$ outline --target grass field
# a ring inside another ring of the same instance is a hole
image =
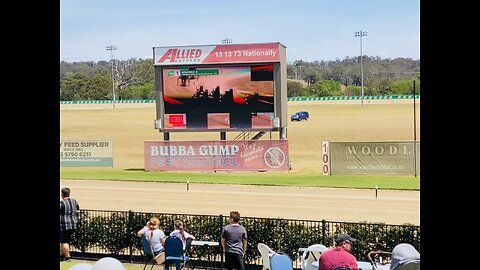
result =
[[[155,104],[137,106],[133,104],[118,104],[113,111],[111,107],[101,108],[88,104],[81,108],[62,105],[60,112],[60,136],[62,140],[79,139],[91,139],[113,140],[114,168],[61,168],[61,178],[66,179],[104,179],[154,181],[184,181],[186,174],[191,181],[233,183],[259,184],[312,185],[311,179],[321,178],[321,141],[412,141],[414,137],[414,124],[413,101],[407,102],[377,104],[368,102],[361,106],[358,102],[353,104],[318,102],[288,102],[288,116],[299,110],[307,110],[310,114],[309,121],[288,122],[287,135],[289,142],[289,157],[293,168],[291,172],[255,173],[254,179],[251,173],[165,173],[154,172],[148,173],[143,172],[144,165],[143,148],[144,141],[151,140],[163,141],[163,134],[154,129],[155,111]],[[419,189],[419,177],[407,176],[330,176],[316,182],[315,186],[340,187],[371,187],[371,180],[385,184],[384,188]],[[220,136],[218,132],[178,132],[170,134],[170,140],[219,140]],[[420,103],[416,104],[416,139],[420,141]],[[263,139],[278,139],[278,132],[264,134]],[[238,132],[227,132],[227,141],[237,136]]]
[[[96,139],[113,140],[114,168],[61,168],[61,179],[100,179],[117,180],[185,182],[185,178],[194,183],[215,183],[269,185],[370,188],[377,186],[383,189],[397,189],[420,190],[420,177],[404,176],[322,176],[321,167],[321,141],[412,141],[414,136],[413,103],[364,104],[366,105],[314,102],[288,102],[288,115],[300,110],[307,110],[310,114],[310,121],[288,122],[287,138],[289,142],[290,160],[293,164],[293,170],[288,172],[258,173],[224,173],[144,172],[143,143],[147,140],[163,140],[163,134],[154,129],[155,105],[119,104],[114,111],[107,104],[102,107],[88,104],[80,106],[61,106],[60,115],[60,139],[65,140],[91,140]],[[221,136],[217,133],[170,133],[170,140],[218,140]],[[371,209],[362,208],[359,215],[366,220],[368,213],[373,212],[378,217],[378,213],[373,211],[381,205],[389,203],[392,199],[384,198],[372,202]],[[78,263],[88,263],[94,265],[94,261],[74,260],[70,262],[60,262],[60,270],[67,270]],[[416,104],[416,139],[420,142],[420,105]],[[143,270],[143,264],[133,264],[123,263],[126,270]],[[409,207],[391,207],[385,215],[394,216],[392,209],[399,209],[411,215]],[[414,218],[409,223],[418,224],[418,201],[414,200]],[[313,203],[312,207],[328,219],[327,212]],[[348,209],[361,208],[362,204],[357,200],[356,204],[346,203]],[[101,204],[105,204],[106,188],[96,191],[102,194]],[[80,195],[83,190],[80,186],[75,188],[76,196]],[[227,133],[227,139],[233,139],[238,133]],[[136,203],[134,194],[130,194],[131,204]],[[278,133],[272,133],[270,138],[278,140]],[[87,198],[81,198],[82,205],[87,205]],[[349,218],[357,218],[354,214],[347,213]],[[236,205],[244,213],[253,214]],[[271,135],[267,134],[261,139],[269,139]],[[96,196],[88,191],[89,196]],[[174,212],[173,208],[165,206]],[[338,210],[326,209],[333,212]],[[292,207],[285,204],[285,208]],[[268,212],[279,211],[274,209]],[[113,193],[118,195],[118,190]]]

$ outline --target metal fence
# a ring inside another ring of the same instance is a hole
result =
[[[261,256],[257,248],[257,243],[264,243],[275,251],[287,253],[293,261],[295,269],[299,269],[301,259],[297,249],[315,244],[322,244],[328,247],[333,246],[335,237],[339,233],[347,233],[358,240],[353,247],[352,253],[356,256],[357,260],[368,261],[367,255],[369,251],[377,250],[390,251],[399,243],[411,243],[420,253],[420,226],[407,224],[401,225],[392,225],[381,223],[351,223],[345,222],[281,219],[250,217],[241,217],[241,224],[246,228],[248,236],[248,243],[246,256],[247,270],[260,269],[262,265]],[[78,212],[79,225],[71,241],[71,257],[79,259],[95,260],[107,256],[116,258],[123,262],[136,263],[145,263],[141,241],[136,232],[144,227],[150,217],[155,216],[160,219],[160,227],[168,236],[173,229],[174,221],[178,219],[184,221],[184,229],[201,241],[220,241],[220,234],[222,229],[228,222],[228,217],[220,215],[203,215],[122,211],[87,210],[83,209]],[[187,253],[195,265],[218,268],[222,252],[220,245],[216,248],[191,248]]]

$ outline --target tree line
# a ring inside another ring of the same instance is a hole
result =
[[[287,64],[287,97],[357,96],[361,95],[362,81],[361,71],[363,67],[363,85],[364,95],[407,95],[413,93],[413,85],[415,80],[415,93],[420,95],[420,60],[415,60],[408,58],[385,59],[363,55],[362,62],[359,57],[346,57],[342,60],[309,62],[301,60],[296,60],[291,64]],[[92,61],[68,63],[64,61],[60,62],[60,101],[83,100],[112,100],[114,91],[117,100],[145,99],[155,99],[155,80],[153,60],[132,58],[127,60],[113,60],[113,66],[111,61],[102,61],[96,62]],[[114,84],[112,87],[112,75]]]

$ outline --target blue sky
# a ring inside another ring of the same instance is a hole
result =
[[[60,61],[72,62],[110,60],[110,52],[105,49],[110,45],[116,45],[118,49],[114,53],[114,58],[122,60],[133,58],[153,58],[153,47],[221,44],[223,39],[230,38],[234,44],[280,42],[287,47],[287,64],[296,60],[313,61],[342,59],[360,55],[360,38],[355,36],[356,31],[367,31],[367,36],[362,38],[362,51],[364,55],[393,59],[399,57],[420,59],[420,0],[239,0],[235,1],[221,0],[94,0],[60,0]]]

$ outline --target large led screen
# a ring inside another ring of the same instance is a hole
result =
[[[269,130],[273,129],[274,107],[274,92],[273,65],[263,65],[219,66],[188,68],[162,68],[163,77],[164,123],[164,130],[229,130],[233,129],[240,130]]]

